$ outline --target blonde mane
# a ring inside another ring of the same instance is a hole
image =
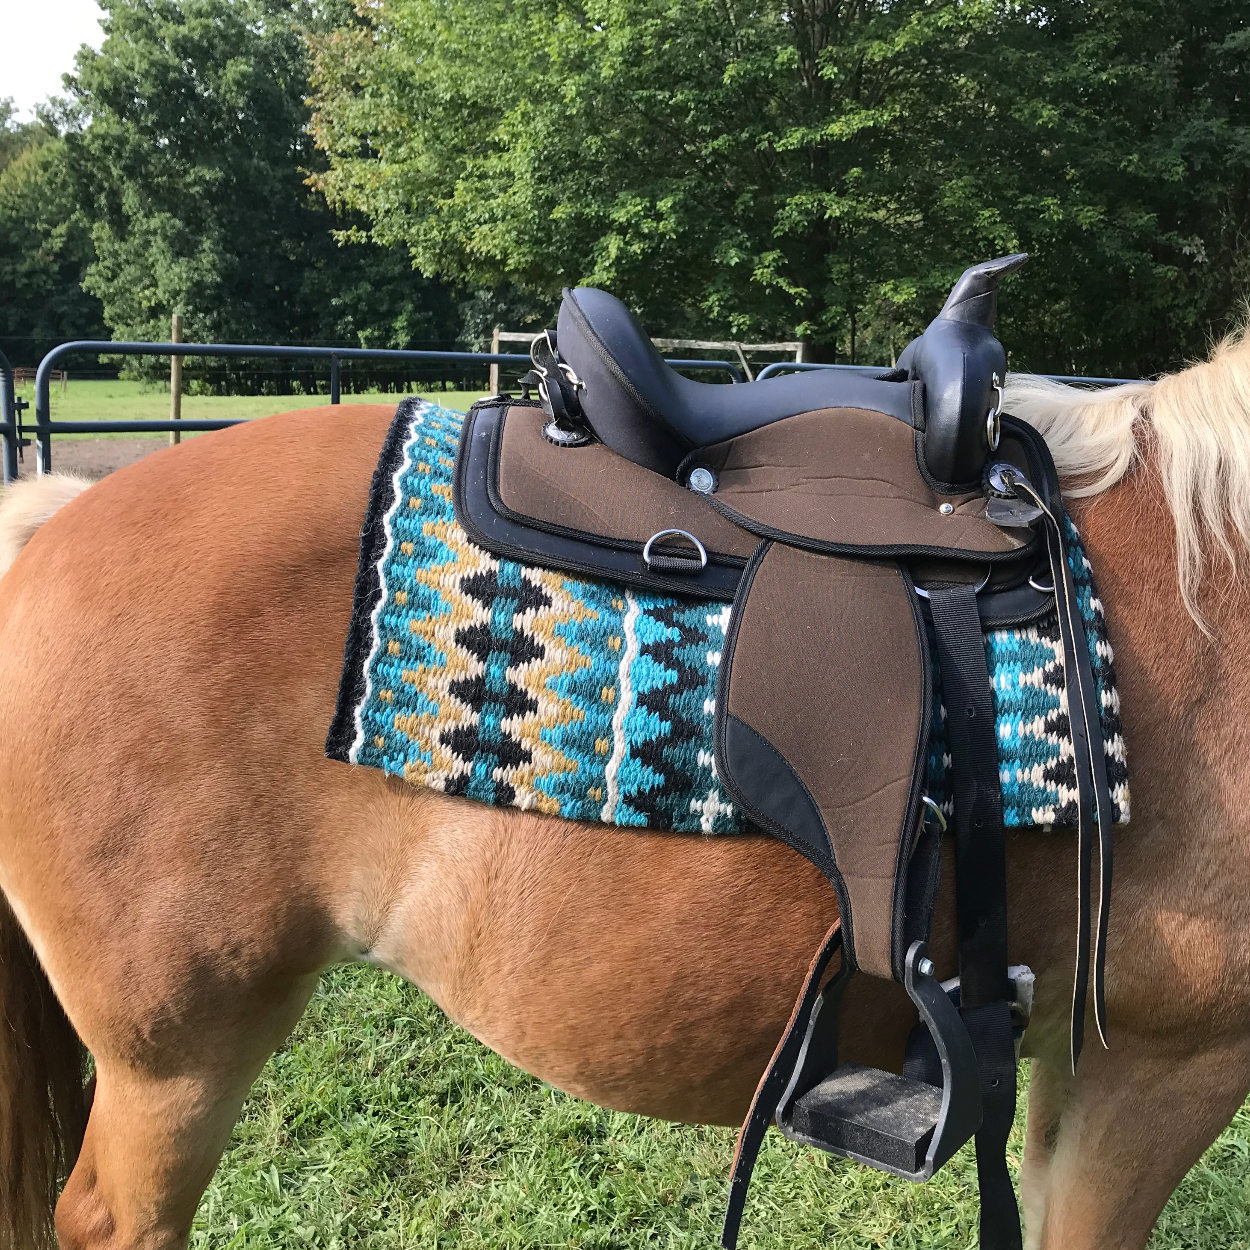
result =
[[[1153,382],[1131,383],[1096,391],[1052,382],[1026,373],[1008,376],[1006,411],[1030,423],[1046,438],[1069,497],[1097,495],[1115,485],[1150,453],[1156,464],[1176,527],[1180,591],[1188,611],[1200,625],[1204,622],[1198,606],[1198,589],[1211,556],[1221,554],[1236,572],[1239,554],[1250,548],[1250,326],[1250,322],[1218,344],[1208,360]]]

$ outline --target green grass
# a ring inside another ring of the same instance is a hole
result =
[[[168,420],[170,400],[168,390],[136,381],[71,381],[63,394],[59,383],[49,390],[52,420]],[[181,413],[184,419],[253,418],[304,408],[329,404],[328,395],[252,396],[231,396],[227,397],[183,395]],[[487,392],[421,392],[428,397],[459,411],[466,411],[471,404]],[[402,396],[394,391],[342,395],[343,405],[359,403],[398,403]],[[16,393],[32,405],[23,416],[26,423],[34,424],[34,385],[26,384],[17,388]],[[135,434],[113,435],[60,435],[56,437],[143,437]],[[165,432],[154,432],[150,437],[167,439]]]
[[[224,1250],[266,1247],[391,1248],[712,1247],[717,1243],[734,1135],[733,1130],[672,1125],[599,1109],[562,1094],[519,1072],[448,1021],[427,997],[391,975],[361,966],[331,970],[298,1028],[257,1083],[199,1211],[191,1246]],[[914,1186],[792,1144],[771,1132],[755,1172],[741,1244],[745,1250],[976,1247],[976,1168],[967,1147],[927,1186]],[[1162,1217],[1151,1250],[1250,1250],[1250,1110],[1244,1110],[1183,1183]],[[1023,1098],[1010,1153],[1018,1161],[1024,1124]]]

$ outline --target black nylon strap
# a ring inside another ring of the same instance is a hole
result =
[[[1022,1244],[1018,1209],[1006,1162],[1007,1139],[1014,1120],[1016,1096],[1015,1055],[1010,1022],[1007,941],[1005,843],[992,692],[974,586],[964,585],[931,591],[931,608],[937,641],[954,781],[957,922],[959,935],[961,1013],[976,1052],[984,1120],[975,1140],[981,1203],[980,1244],[982,1250],[1019,1250]]]
[[[1005,849],[993,700],[974,586],[964,585],[931,591],[931,609],[936,634],[954,777],[954,822],[956,841],[956,886],[960,948],[961,1006],[972,1007],[1008,998]]]
[[[1006,1162],[1007,1142],[1014,1122],[1016,1106],[1016,1062],[1009,1003],[1005,999],[972,1008],[962,1008],[961,1014],[977,1056],[983,1111],[982,1125],[976,1136],[976,1156],[980,1202],[979,1245],[984,1250],[1020,1250],[1022,1243],[1021,1223],[1015,1193]]]

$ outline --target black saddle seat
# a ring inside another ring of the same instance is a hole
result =
[[[783,418],[829,407],[860,407],[882,411],[912,423],[912,386],[887,369],[876,375],[837,370],[808,371],[759,382],[720,386],[687,379],[670,367],[621,301],[603,290],[583,287],[565,290],[556,332],[560,356],[584,384],[580,399],[585,418],[597,437],[618,454],[671,478],[689,451],[731,438]]]
[[[962,275],[937,318],[903,352],[897,369],[872,372],[817,370],[739,385],[713,385],[684,378],[667,364],[620,299],[588,286],[565,290],[557,327],[558,353],[583,384],[579,397],[583,419],[602,442],[624,457],[671,478],[690,451],[740,435],[778,420],[828,407],[866,408],[891,415],[921,431],[922,464],[935,485],[943,487],[977,479],[990,450],[986,419],[995,406],[995,387],[1006,374],[1006,355],[992,332],[998,277],[1024,263],[1025,255],[1012,255],[972,267]]]

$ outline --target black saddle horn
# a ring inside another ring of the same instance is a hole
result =
[[[954,493],[977,489],[986,457],[996,448],[998,406],[1006,373],[1006,353],[993,333],[999,277],[1025,264],[1028,254],[1018,253],[986,261],[965,269],[936,318],[899,355],[897,366],[907,370],[910,380],[924,384],[921,466],[932,485],[941,492]]]
[[[972,266],[965,270],[951,291],[936,319],[978,325],[990,330],[995,326],[998,285],[1000,277],[1023,266],[1029,258],[1027,253],[1015,253]]]

